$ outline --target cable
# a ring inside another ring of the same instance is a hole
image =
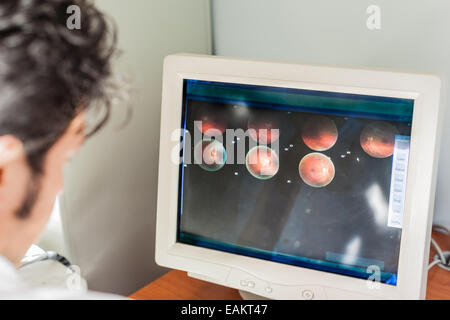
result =
[[[450,231],[446,226],[438,224],[434,224],[432,227],[432,229],[440,232],[444,231],[444,233],[450,234]]]
[[[440,260],[443,264],[447,264],[446,258],[445,257],[441,249],[432,237],[431,240],[431,244],[433,245],[437,252],[439,256]]]
[[[434,266],[440,263],[441,261],[438,259],[433,261],[428,265],[428,270],[429,270]]]
[[[428,266],[428,270],[430,270],[433,266],[437,265],[441,265],[445,267],[446,267],[450,266],[450,257],[447,262],[447,260],[443,252],[437,243],[432,237],[431,239],[431,243],[437,252],[437,257],[439,258],[434,259]],[[445,226],[436,224],[432,226],[432,229],[437,231],[442,232],[449,234],[450,234],[450,233],[449,229]]]

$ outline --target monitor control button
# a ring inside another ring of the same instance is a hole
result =
[[[244,280],[241,280],[240,283],[241,286],[248,286],[248,282]]]
[[[310,290],[303,290],[302,293],[302,297],[307,300],[312,300],[314,297],[314,293]]]
[[[248,281],[248,287],[253,288],[255,287],[255,283],[252,281]]]
[[[270,293],[274,290],[270,287],[266,287],[265,290],[267,293]]]

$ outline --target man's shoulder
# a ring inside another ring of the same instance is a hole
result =
[[[72,289],[54,286],[44,285],[32,285],[23,279],[11,263],[0,255],[0,300],[84,300],[121,300],[126,298],[118,295],[88,291],[85,286],[81,286],[81,289]]]
[[[0,300],[74,300],[123,300],[127,298],[117,295],[97,292],[89,291],[82,291],[58,288],[46,287],[29,287],[21,285],[15,288],[9,285],[8,290],[0,289]]]

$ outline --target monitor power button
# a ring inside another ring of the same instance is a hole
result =
[[[302,293],[302,297],[307,300],[312,300],[314,297],[314,293],[310,290],[303,290]]]

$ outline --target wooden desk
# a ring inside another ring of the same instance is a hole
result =
[[[163,276],[131,295],[130,298],[141,300],[241,300],[238,290],[217,285],[188,277],[186,272],[174,270],[169,272]],[[432,300],[443,299],[450,300],[450,272],[435,265],[429,272],[426,298]],[[433,232],[433,237],[444,251],[450,249],[450,236],[437,232]],[[432,246],[430,254],[430,261],[436,252]]]

